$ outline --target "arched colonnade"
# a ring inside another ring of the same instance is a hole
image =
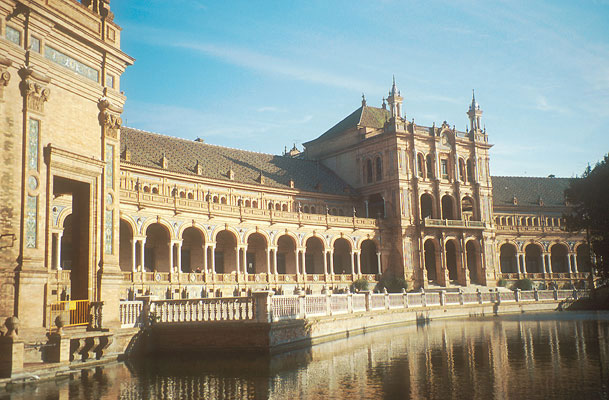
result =
[[[535,274],[548,273],[578,273],[582,272],[586,273],[591,271],[591,266],[589,248],[586,243],[541,242],[530,242],[518,244],[508,242],[504,242],[499,247],[499,253],[500,269],[501,273],[519,273],[526,274],[531,273]]]

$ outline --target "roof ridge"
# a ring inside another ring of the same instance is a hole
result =
[[[123,126],[122,128],[132,129],[139,132],[175,139],[189,143],[208,146],[213,147],[221,148],[238,151],[246,153],[251,153],[272,156],[281,156],[277,154],[259,152],[255,151],[236,148],[214,144],[203,142],[197,142],[196,140],[186,139],[184,138],[161,133],[148,131],[137,128]]]

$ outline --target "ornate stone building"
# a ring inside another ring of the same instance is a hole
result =
[[[574,281],[590,270],[583,235],[568,235],[560,229],[565,179],[490,177],[488,135],[481,125],[482,110],[473,98],[467,113],[471,123],[465,133],[446,123],[425,128],[407,119],[403,99],[395,83],[380,108],[363,105],[323,134],[304,144],[305,148],[277,156],[227,148],[121,127],[121,115],[125,97],[120,90],[121,74],[134,60],[120,50],[121,29],[114,22],[108,1],[44,0],[0,0],[0,153],[4,167],[0,175],[0,320],[14,314],[22,318],[21,335],[41,336],[51,324],[58,303],[72,299],[70,306],[90,308],[104,302],[103,327],[118,327],[119,299],[149,294],[167,298],[225,296],[269,288],[279,292],[341,290],[360,278],[376,283],[384,274],[406,278],[411,288],[495,286],[499,278]]]

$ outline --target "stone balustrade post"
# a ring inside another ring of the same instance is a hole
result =
[[[347,313],[351,314],[354,312],[353,309],[353,293],[349,293],[347,296]]]
[[[366,291],[365,294],[365,301],[366,311],[370,311],[371,309],[371,296],[373,292],[371,291]]]
[[[331,297],[332,295],[330,291],[326,291],[325,295],[327,296],[325,297],[326,303],[326,315],[329,316],[331,315]]]
[[[515,296],[515,300],[516,302],[520,302],[521,300],[521,289],[516,289],[514,292]]]
[[[536,287],[532,290],[534,290],[534,299],[535,301],[539,301],[539,293],[537,287]]]
[[[477,288],[476,291],[478,303],[481,304],[483,303],[482,298],[482,293],[481,293],[479,288]]]
[[[443,306],[446,304],[446,292],[445,290],[441,290],[440,293],[440,305]]]
[[[495,288],[496,302],[497,304],[501,304],[501,299],[500,292],[496,289]]]
[[[18,330],[19,321],[17,317],[13,316],[6,319],[5,324],[7,331],[6,336],[0,336],[0,378],[9,378],[23,372],[24,358],[24,342],[18,338],[17,332]]]
[[[421,288],[421,303],[422,307],[427,307],[426,297],[424,289],[425,288]]]
[[[271,323],[273,318],[272,311],[272,300],[273,292],[269,290],[270,291],[257,291],[252,293],[254,301],[254,310],[255,318],[256,322],[263,323]]]
[[[464,305],[464,294],[462,289],[460,287],[459,290],[459,303],[460,305]]]
[[[555,286],[553,289],[554,300],[557,301],[558,299],[558,290]]]
[[[383,288],[384,300],[384,309],[388,310],[390,308],[389,305],[389,296],[386,288]]]
[[[299,308],[298,319],[304,319],[306,316],[306,309],[305,304],[306,292],[301,294],[300,294],[298,298],[298,304]]]
[[[404,309],[407,309],[408,307],[408,298],[407,294],[406,289],[402,288],[402,292],[403,300]]]

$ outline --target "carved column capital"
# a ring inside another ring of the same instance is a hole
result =
[[[4,88],[9,85],[8,84],[10,80],[11,76],[11,75],[7,70],[7,68],[11,66],[12,62],[8,59],[3,57],[0,57],[0,101],[4,96]]]
[[[35,71],[30,67],[23,67],[19,70],[19,74],[22,79],[20,87],[24,98],[25,98],[27,110],[42,113],[44,112],[44,103],[49,99],[51,91],[48,85],[50,83],[51,79],[42,74]]]

